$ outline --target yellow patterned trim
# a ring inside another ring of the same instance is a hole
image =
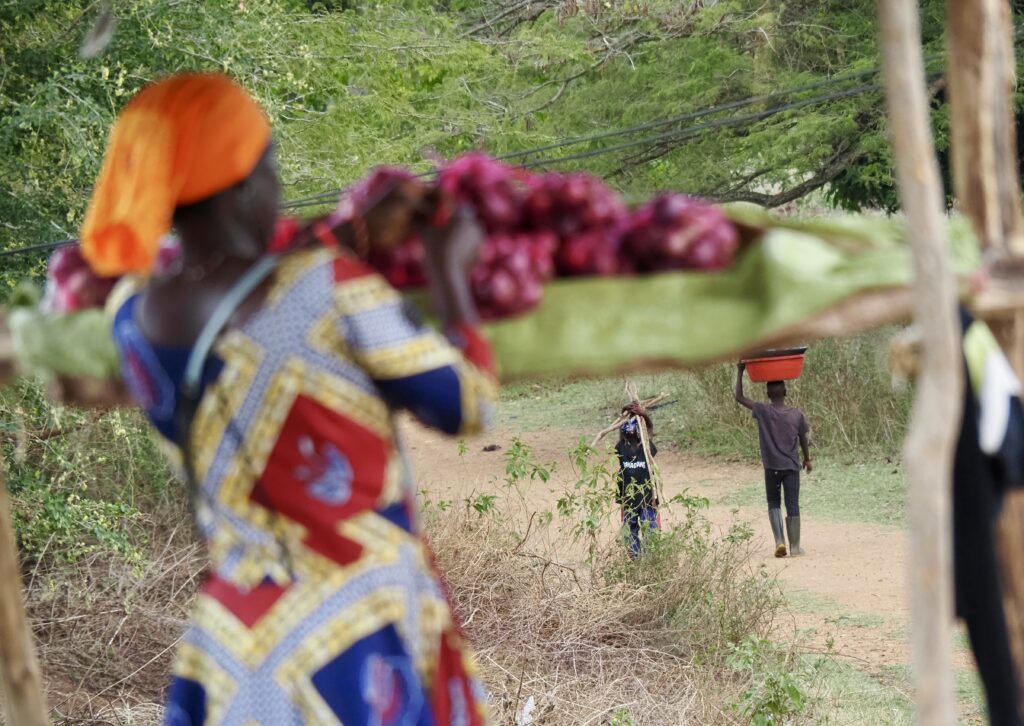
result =
[[[221,723],[226,714],[227,709],[238,690],[238,684],[216,664],[213,658],[202,650],[184,641],[179,647],[172,671],[176,676],[194,681],[203,685],[207,695],[207,723]]]
[[[380,497],[377,502],[377,508],[383,508],[405,499],[408,495],[405,484],[405,471],[400,451],[393,450],[388,457],[384,474],[384,482]]]
[[[359,352],[358,360],[371,374],[373,378],[381,380],[403,378],[444,367],[456,364],[461,358],[457,352],[445,343],[435,333],[425,333],[420,336],[394,346]]]
[[[392,424],[387,406],[382,399],[341,378],[319,370],[313,370],[304,378],[301,393],[331,410],[338,412],[349,418],[383,438],[390,439],[393,433]]]
[[[226,432],[228,423],[244,401],[265,355],[261,349],[238,331],[229,331],[215,347],[216,354],[225,364],[217,380],[205,391],[192,425],[191,441],[197,478],[201,481],[206,478],[220,444]]]
[[[265,300],[265,307],[272,307],[278,305],[293,288],[300,278],[312,270],[318,267],[332,264],[337,254],[336,250],[318,246],[289,253],[283,256],[274,272],[273,285]]]
[[[436,680],[436,675],[440,654],[440,635],[451,628],[452,624],[450,613],[447,603],[442,600],[431,598],[421,598],[420,607],[420,631],[430,637],[422,637],[422,647],[417,669],[421,676],[426,687],[429,691]]]
[[[351,351],[339,328],[337,315],[332,311],[322,317],[315,323],[310,332],[307,339],[310,346],[328,356],[348,360],[353,360]]]
[[[296,701],[303,709],[306,723],[332,723],[327,718],[336,718],[325,703],[308,675],[316,672],[355,643],[390,624],[396,624],[404,617],[403,594],[400,588],[381,588],[347,608],[344,612],[306,639],[304,645],[279,667],[274,678],[282,686],[295,684]]]
[[[339,521],[336,530],[339,535],[358,543],[365,548],[361,559],[376,566],[393,564],[398,561],[404,545],[414,541],[408,532],[372,511],[365,511]],[[418,558],[417,567],[425,567],[426,563]]]
[[[460,387],[462,411],[463,415],[461,428],[459,433],[469,435],[480,433],[484,428],[483,412],[484,406],[492,403],[496,400],[498,391],[495,383],[487,376],[469,363],[461,363],[457,369]]]
[[[376,274],[369,274],[338,283],[335,287],[335,299],[340,311],[345,315],[353,315],[396,303],[401,300],[401,295],[380,276]]]

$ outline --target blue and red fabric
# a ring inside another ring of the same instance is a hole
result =
[[[189,431],[180,431],[176,413],[189,349],[152,345],[137,324],[138,298],[132,298],[117,312],[114,329],[126,382],[166,445],[177,450],[189,435],[198,486],[198,521],[210,555],[210,566],[176,659],[165,721],[173,726],[275,724],[483,724],[486,717],[484,692],[474,677],[474,664],[451,617],[446,594],[416,520],[415,491],[396,438],[392,414],[401,408],[450,435],[473,433],[483,425],[496,394],[491,354],[485,340],[468,325],[453,332],[459,347],[410,316],[399,295],[367,267],[337,248],[315,245],[284,254],[263,307],[242,325],[224,333],[215,345],[203,377],[202,397]],[[281,239],[293,239],[296,231],[283,228]]]

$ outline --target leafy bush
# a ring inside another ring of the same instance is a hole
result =
[[[0,427],[8,488],[12,492],[14,524],[24,562],[33,565],[43,557],[72,563],[95,552],[112,552],[137,567],[143,564],[148,516],[158,515],[170,474],[138,416],[118,411],[102,415],[51,406],[39,385],[23,382],[0,390]]]

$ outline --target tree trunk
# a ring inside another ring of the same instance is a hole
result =
[[[945,231],[943,195],[930,128],[917,5],[913,0],[877,0],[889,122],[901,200],[908,221],[915,268],[914,298],[915,318],[923,333],[921,368],[917,381],[910,428],[904,450],[909,482],[908,504],[911,529],[911,558],[910,565],[912,649],[918,722],[932,726],[953,726],[954,710],[951,647],[952,608],[950,510],[952,460],[962,409],[962,377],[956,291],[948,259],[948,245]]]
[[[0,462],[0,680],[4,686],[7,722],[13,726],[45,726],[47,722],[47,710],[43,693],[40,672],[22,598],[22,584],[2,462]]]

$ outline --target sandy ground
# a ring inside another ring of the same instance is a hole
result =
[[[899,668],[910,663],[907,578],[908,534],[896,528],[865,523],[838,523],[816,519],[813,511],[802,510],[802,543],[807,555],[775,559],[766,511],[763,507],[737,507],[729,504],[730,497],[762,476],[757,466],[699,459],[681,452],[663,450],[658,456],[667,499],[685,490],[710,499],[709,520],[723,532],[736,521],[748,521],[755,532],[750,567],[764,567],[778,575],[790,603],[777,626],[777,638],[792,638],[808,651],[824,651],[831,640],[832,650],[856,666],[900,688]],[[466,442],[466,453],[459,455],[459,443],[408,423],[402,423],[403,437],[419,485],[431,498],[459,501],[475,492],[502,493],[506,450],[514,434],[504,429]],[[529,508],[541,511],[554,508],[555,500],[570,485],[567,453],[587,431],[574,431],[568,428],[520,434],[520,439],[532,448],[536,463],[556,462],[555,474],[547,485],[533,484],[529,494]],[[957,669],[973,670],[974,666],[970,652],[958,646],[954,658]],[[679,505],[662,512],[663,523],[682,515]],[[802,487],[814,487],[814,473],[803,478]],[[498,444],[500,450],[488,452],[482,450],[487,444]]]

